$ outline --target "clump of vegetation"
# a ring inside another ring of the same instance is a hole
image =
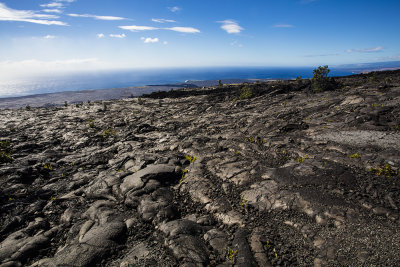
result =
[[[113,136],[116,134],[115,130],[114,130],[110,128],[108,129],[103,132],[103,136],[104,138],[108,137]]]
[[[295,160],[299,163],[301,163],[305,160],[310,158],[308,157],[310,156],[306,155],[303,157],[299,157]]]
[[[184,179],[185,179],[188,172],[188,170],[186,169],[182,169],[181,172],[182,173],[181,178],[178,182],[178,183],[182,183]]]
[[[68,106],[68,102],[66,100],[64,103],[65,108],[66,107]]]
[[[94,121],[96,120],[93,119],[89,119],[89,124],[88,124],[90,128],[94,128],[95,126]]]
[[[238,250],[231,250],[230,248],[228,258],[230,261],[233,261],[235,258],[238,252]]]
[[[240,207],[241,205],[241,207],[245,207],[248,201],[248,200],[243,197],[241,197]]]
[[[48,170],[51,171],[53,170],[53,166],[49,163],[50,164],[45,163],[47,164],[44,164],[43,168]]]
[[[252,97],[253,97],[253,93],[251,87],[247,86],[242,86],[244,87],[241,87],[239,91],[240,95],[239,98],[242,99],[248,99]]]
[[[223,84],[221,80],[218,81],[218,86],[221,87],[223,86]]]
[[[323,66],[319,66],[316,70],[315,68],[313,71],[312,85],[315,92],[320,92],[335,89],[333,88],[337,85],[334,79],[328,78],[328,73],[329,75],[330,70],[327,65]]]
[[[348,157],[356,159],[358,159],[362,157],[357,153],[351,155]]]
[[[14,161],[11,155],[11,145],[10,141],[0,141],[0,163],[5,163]]]
[[[371,168],[370,171],[375,173],[378,176],[384,176],[388,178],[391,178],[389,177],[400,175],[400,172],[392,168],[391,165],[387,164],[383,164],[385,165],[375,168]]]
[[[26,110],[31,110],[31,108],[29,104],[26,106]]]
[[[186,157],[187,161],[188,159],[191,164],[195,162],[196,161],[196,157],[195,156],[187,155]]]

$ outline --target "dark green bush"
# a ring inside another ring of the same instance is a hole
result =
[[[0,163],[5,163],[14,161],[11,155],[11,143],[8,141],[0,141]]]

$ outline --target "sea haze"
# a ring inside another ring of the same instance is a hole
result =
[[[92,72],[63,75],[51,75],[39,77],[14,80],[0,80],[0,98],[24,96],[30,95],[71,91],[117,88],[137,86],[172,84],[183,83],[186,81],[193,81],[233,79],[291,79],[301,75],[304,79],[312,77],[312,67],[293,68],[283,67],[278,68],[274,67],[221,67],[219,68],[188,68],[133,70]],[[351,70],[332,69],[331,76],[339,76],[353,74]]]

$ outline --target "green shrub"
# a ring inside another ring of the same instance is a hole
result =
[[[320,66],[316,69],[313,70],[313,76],[312,81],[313,87],[315,92],[319,92],[327,90],[329,85],[329,81],[328,77],[327,77],[330,71],[327,65],[323,66]]]
[[[252,89],[249,87],[247,86],[243,86],[245,87],[240,88],[240,94],[239,98],[242,99],[248,99],[252,97],[253,95]]]
[[[14,161],[11,155],[11,143],[8,141],[0,141],[0,163],[5,163]]]

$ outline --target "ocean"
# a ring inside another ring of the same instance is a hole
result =
[[[16,80],[0,80],[0,98],[13,97],[70,91],[75,91],[97,89],[104,89],[151,85],[177,84],[189,81],[223,80],[234,79],[293,79],[299,76],[306,78],[312,78],[312,67],[293,68],[285,67],[221,67],[219,68],[181,68],[134,70],[110,71],[104,71],[59,75],[50,75],[32,78],[23,78]],[[355,73],[342,69],[331,69],[330,76],[341,76],[353,74]]]

